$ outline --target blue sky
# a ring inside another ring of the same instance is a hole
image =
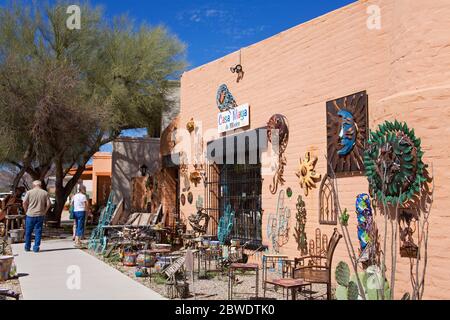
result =
[[[104,8],[105,16],[109,18],[126,13],[138,23],[145,22],[151,25],[158,25],[163,24],[187,46],[188,69],[199,66],[279,33],[285,30],[356,1],[355,0],[221,0],[118,0],[90,0],[91,5],[99,5]],[[4,4],[8,0],[0,0],[0,4]],[[130,133],[135,136],[140,134]]]
[[[101,0],[91,0],[91,4],[102,5],[105,9],[106,15],[110,17],[126,12],[138,22],[145,21],[152,25],[164,24],[187,45],[187,56],[190,68],[201,65],[219,58],[225,55],[262,40],[304,22],[356,1],[354,0],[225,0],[129,0],[125,1]]]

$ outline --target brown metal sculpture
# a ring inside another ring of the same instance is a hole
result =
[[[189,216],[188,219],[191,226],[194,231],[195,232],[201,235],[202,235],[206,234],[210,218],[210,217],[206,212],[204,209],[199,209],[197,213],[197,214]]]
[[[316,182],[321,181],[321,175],[317,175],[315,168],[318,159],[316,156],[312,157],[310,152],[307,152],[303,160],[300,157],[299,165],[299,169],[296,174],[299,179],[300,187],[304,190],[305,196],[308,196],[309,190],[316,187]]]
[[[286,150],[288,144],[289,138],[289,130],[287,118],[283,115],[279,114],[274,114],[270,119],[267,124],[267,129],[268,141],[272,143],[272,147],[274,151],[278,157],[278,164],[277,169],[273,177],[273,181],[270,187],[270,191],[273,195],[277,193],[279,184],[283,185],[285,181],[283,176],[284,174],[284,168],[287,163],[286,158],[284,154]],[[274,146],[273,144],[277,142],[273,134],[277,134],[278,140],[278,145]]]
[[[326,106],[327,114],[327,157],[335,173],[358,174],[363,174],[364,168],[363,156],[368,138],[368,97],[365,91],[327,102]]]
[[[300,251],[301,255],[305,255],[308,254],[308,247],[306,231],[305,230],[307,218],[307,214],[305,206],[305,203],[300,195],[298,198],[296,207],[297,211],[296,218],[297,221],[295,229],[294,237],[297,243],[297,250]]]
[[[188,123],[187,123],[186,128],[190,134],[191,133],[195,130],[195,122],[193,118],[192,117]]]
[[[319,189],[319,223],[323,225],[337,225],[338,211],[336,207],[336,202],[334,199],[334,194],[333,189],[334,187],[330,177],[328,175],[323,179]]]
[[[415,242],[413,237],[416,231],[416,222],[418,221],[418,217],[416,213],[411,210],[406,210],[404,209],[400,212],[398,221],[400,230],[400,241],[401,239],[400,253],[401,257],[413,258],[417,258],[418,254],[418,247]]]
[[[318,227],[315,231],[315,240],[311,239],[309,243],[309,256],[313,257],[309,260],[309,265],[312,266],[312,265],[317,266],[321,265],[322,260],[326,258],[327,254],[328,242],[328,238],[326,234],[322,234],[321,230]]]

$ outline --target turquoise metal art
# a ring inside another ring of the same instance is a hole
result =
[[[358,233],[358,237],[360,244],[361,252],[366,252],[366,248],[372,242],[371,236],[373,228],[373,218],[370,197],[366,194],[361,194],[357,196],[356,203],[356,209],[358,225],[357,227]]]
[[[340,148],[337,153],[341,156],[345,156],[349,154],[353,149],[356,143],[357,127],[352,113],[346,110],[341,110],[337,113],[341,120],[341,127],[339,135],[339,142]]]
[[[233,229],[233,224],[235,213],[236,212],[232,211],[231,205],[227,205],[225,209],[225,211],[222,217],[220,218],[218,226],[218,239],[222,245],[226,243],[230,234]]]
[[[88,249],[95,252],[99,252],[103,253],[106,249],[107,245],[107,238],[105,234],[105,229],[104,227],[109,225],[110,223],[116,207],[113,203],[114,192],[113,194],[112,190],[109,196],[107,203],[105,207],[101,212],[100,218],[99,222],[97,226],[93,231],[89,240]]]
[[[216,99],[217,105],[220,111],[223,112],[233,108],[237,106],[237,104],[234,98],[230,92],[227,86],[228,85],[222,84],[219,88],[217,92],[217,96]]]
[[[291,214],[290,210],[285,204],[285,190],[280,190],[278,197],[276,213],[274,214],[269,214],[268,218],[267,227],[267,236],[271,243],[272,247],[272,251],[276,253],[280,253],[280,248],[287,244],[289,239],[289,222]]]

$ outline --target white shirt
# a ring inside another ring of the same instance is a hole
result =
[[[81,193],[77,193],[73,198],[72,200],[74,207],[74,212],[77,212],[86,211],[86,207],[87,199],[86,195],[85,195]]]

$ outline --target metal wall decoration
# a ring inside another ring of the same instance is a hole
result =
[[[322,180],[319,190],[319,223],[323,225],[337,225],[338,219],[338,211],[336,205],[333,182],[331,180],[330,176],[326,175]]]
[[[268,140],[272,145],[272,149],[278,157],[278,164],[274,175],[272,184],[270,186],[270,191],[273,195],[277,193],[279,184],[283,185],[285,181],[283,177],[284,173],[284,168],[287,163],[286,158],[284,154],[286,150],[288,144],[289,138],[289,128],[287,119],[284,115],[278,114],[274,114],[269,120],[267,124],[267,130]],[[277,133],[278,140],[273,137],[273,133]],[[279,145],[274,145],[277,141]]]
[[[371,194],[380,202],[394,204],[402,204],[411,199],[419,192],[423,182],[427,182],[424,176],[425,165],[422,160],[424,152],[421,149],[421,140],[415,136],[414,129],[410,130],[406,123],[401,123],[396,120],[393,122],[386,122],[380,125],[378,130],[371,133],[368,147],[364,155],[364,161]]]
[[[195,130],[195,122],[193,118],[191,118],[189,122],[186,124],[186,128],[190,134],[191,133]]]
[[[304,190],[305,196],[308,196],[309,190],[316,187],[316,182],[321,181],[321,175],[316,174],[315,168],[318,159],[315,155],[314,158],[308,151],[302,161],[301,157],[299,163],[299,168],[296,174],[300,181],[299,180],[300,187]]]
[[[305,206],[305,202],[303,200],[301,196],[298,196],[296,207],[297,211],[296,218],[296,224],[294,236],[296,240],[297,244],[297,250],[300,251],[301,255],[308,255],[308,246],[307,237],[305,229],[307,219],[307,214]]]
[[[187,198],[189,204],[192,204],[193,202],[193,196],[192,192],[189,192]]]
[[[400,242],[401,240],[400,253],[401,257],[416,259],[418,258],[419,249],[413,238],[417,228],[417,222],[419,219],[418,214],[412,210],[402,209],[399,214],[399,218],[398,220],[400,231]]]
[[[180,172],[180,176],[183,180],[183,192],[187,192],[189,191],[191,187],[190,185],[189,168],[187,162],[187,155],[183,152],[181,153],[180,154],[180,164],[179,168]]]
[[[286,194],[288,198],[291,198],[293,194],[293,192],[292,188],[288,187],[286,191]]]
[[[180,203],[181,201],[182,206],[185,206],[186,202],[186,198],[185,194],[181,194],[180,199]]]
[[[227,86],[228,85],[223,84],[218,88],[216,99],[217,105],[220,111],[223,112],[233,108],[237,106],[237,104],[234,98],[230,92]]]
[[[326,103],[327,116],[327,158],[335,173],[363,174],[364,168],[363,154],[367,143],[368,135],[368,94],[364,91],[328,102]],[[330,167],[328,171],[330,174]]]
[[[312,265],[320,266],[322,261],[322,259],[326,258],[327,254],[328,244],[328,238],[326,234],[321,235],[323,234],[322,233],[319,227],[315,231],[315,239],[311,239],[309,243],[309,255],[313,257],[309,262],[311,266]]]
[[[275,214],[269,214],[267,224],[267,235],[271,242],[273,252],[278,253],[280,252],[280,248],[287,244],[289,239],[289,222],[291,214],[289,208],[285,204],[285,190],[280,190],[278,197],[276,212]]]
[[[361,257],[360,255],[359,261],[364,262],[369,260],[371,255],[371,250],[373,242],[372,236],[373,232],[374,224],[371,205],[371,201],[369,195],[365,194],[361,194],[357,196],[356,203],[356,209],[358,225],[357,226],[358,239],[360,243]]]
[[[192,173],[191,171],[189,178],[190,182],[194,184],[196,188],[199,185],[202,180],[202,176],[200,172],[198,171],[193,171]]]

